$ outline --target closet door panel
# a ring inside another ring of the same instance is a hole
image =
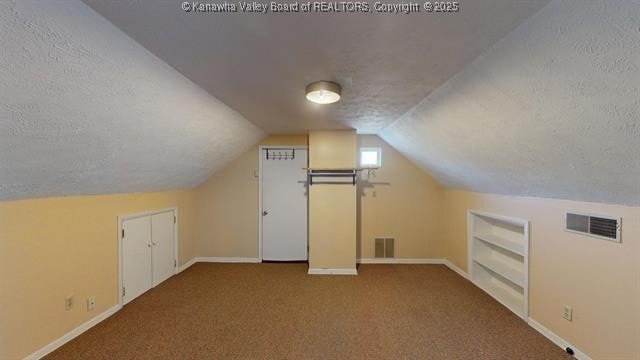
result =
[[[124,233],[122,240],[122,262],[123,284],[124,289],[123,304],[125,304],[144,293],[152,287],[152,269],[151,248],[152,244],[151,233],[151,217],[147,216],[123,221],[122,226]]]
[[[152,239],[152,244],[153,282],[154,287],[170,277],[175,274],[175,234],[174,211],[164,212],[165,213],[156,214],[151,217]]]
[[[262,259],[269,261],[303,261],[308,259],[307,198],[307,174],[305,169],[307,165],[307,149],[295,149],[295,157],[286,159],[276,158],[266,158],[266,149],[262,155],[262,204],[263,208],[262,225]],[[283,152],[292,154],[291,149]]]

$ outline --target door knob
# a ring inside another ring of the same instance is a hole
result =
[[[262,215],[264,216],[268,215],[268,211],[267,210],[263,210]]]
[[[151,247],[151,244],[147,244],[148,247]]]
[[[152,245],[155,246],[158,244],[154,242],[153,243],[152,241]]]

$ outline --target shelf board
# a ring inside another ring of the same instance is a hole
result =
[[[311,171],[347,171],[345,170],[354,171],[377,170],[381,168],[379,167],[364,167],[344,168],[339,167],[333,168],[310,168],[306,167],[301,169]]]
[[[520,243],[510,240],[491,234],[474,234],[473,236],[477,239],[496,246],[519,255],[524,256],[525,252],[524,251],[524,244]]]
[[[503,305],[522,318],[524,318],[523,308],[524,306],[524,296],[520,296],[516,295],[509,291],[497,285],[490,282],[476,281],[475,284],[490,295],[499,302]]]
[[[480,265],[496,273],[520,287],[524,287],[525,282],[523,270],[514,268],[504,263],[487,256],[480,256],[476,255],[473,260]]]
[[[480,211],[474,210],[469,210],[469,213],[477,217],[483,218],[485,219],[494,220],[512,225],[520,227],[526,227],[529,225],[527,220],[510,217],[500,215],[492,214]]]

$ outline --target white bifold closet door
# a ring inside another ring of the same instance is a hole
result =
[[[266,159],[266,149],[262,154],[262,205],[263,209],[262,224],[262,259],[269,261],[303,261],[308,259],[307,220],[307,177],[305,168],[307,167],[307,149],[295,149],[295,157],[291,160],[292,150],[282,150],[287,156],[277,157],[278,151],[272,151],[270,158]]]
[[[175,234],[174,211],[169,211],[156,214],[129,219],[122,222],[123,235],[122,240],[122,282],[123,304],[127,303],[172,276],[175,272]]]

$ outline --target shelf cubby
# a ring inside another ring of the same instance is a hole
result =
[[[468,247],[469,253],[468,266],[470,279],[473,283],[526,321],[528,317],[528,254],[529,224],[527,220],[486,213],[473,210],[468,211]]]

